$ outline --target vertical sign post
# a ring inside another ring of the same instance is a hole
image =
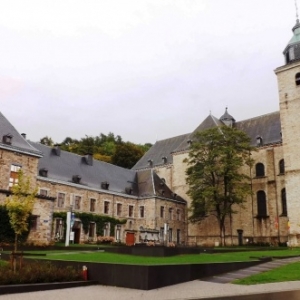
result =
[[[69,245],[70,236],[71,222],[71,212],[69,212],[71,211],[67,212],[67,216],[66,223],[67,227],[66,230],[65,245],[67,248]]]

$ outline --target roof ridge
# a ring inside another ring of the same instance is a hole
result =
[[[156,144],[158,142],[167,141],[165,140],[170,140],[185,136],[192,134],[190,133],[185,133],[187,134],[183,134],[179,135],[169,138],[158,140],[157,139]]]
[[[250,120],[259,119],[259,118],[274,114],[279,113],[279,111],[275,111],[273,112],[267,113],[265,114],[250,118],[242,120],[241,120],[235,123],[238,123]]]

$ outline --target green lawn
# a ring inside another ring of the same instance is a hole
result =
[[[269,271],[258,274],[242,279],[234,281],[235,284],[248,285],[259,284],[276,282],[291,281],[300,280],[300,262],[296,262],[291,264],[280,267]]]
[[[81,251],[71,250],[65,249],[67,250],[53,251],[36,251],[36,253],[46,253],[46,256],[37,257],[40,259],[65,260],[87,262],[101,262],[110,263],[131,264],[150,265],[173,264],[188,264],[201,263],[222,262],[245,261],[249,261],[259,257],[274,256],[287,256],[300,255],[300,249],[288,250],[258,251],[236,252],[225,253],[207,254],[203,253],[199,254],[182,255],[167,257],[146,257],[111,253],[107,252]],[[29,252],[34,253],[34,250]]]

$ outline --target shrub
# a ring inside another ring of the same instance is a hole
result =
[[[49,262],[37,262],[34,261],[30,262],[25,262],[20,270],[15,273],[11,269],[9,264],[0,267],[0,285],[11,284],[17,284],[40,283],[63,282],[83,280],[81,270],[76,270],[71,267],[60,267],[53,265]]]
[[[113,243],[115,242],[115,238],[111,236],[98,236],[97,239],[97,243],[104,243],[108,244],[109,243]]]
[[[155,246],[155,242],[153,241],[149,241],[145,244],[148,246]]]

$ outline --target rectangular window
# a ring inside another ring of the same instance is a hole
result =
[[[172,220],[173,210],[172,208],[169,208],[169,220]]]
[[[117,216],[120,216],[122,212],[122,204],[118,203],[117,204]]]
[[[177,220],[180,221],[181,221],[181,213],[180,209],[177,209]]]
[[[32,215],[30,218],[30,230],[32,231],[36,231],[38,230],[38,226],[39,216],[35,215]]]
[[[164,206],[161,206],[160,209],[160,217],[163,218],[165,217],[165,210]]]
[[[48,196],[48,189],[40,188],[39,191],[39,195],[44,196]]]
[[[172,242],[173,239],[172,234],[172,228],[169,228],[169,242]]]
[[[95,212],[96,204],[96,199],[92,198],[90,200],[90,210],[91,212]]]
[[[133,217],[134,211],[134,206],[133,205],[129,205],[129,214],[128,212],[129,217]]]
[[[89,225],[89,238],[93,238],[95,234],[95,223],[91,222]]]
[[[80,210],[81,206],[81,196],[75,195],[74,198],[74,209],[79,210]]]
[[[58,192],[57,197],[57,207],[63,208],[64,207],[65,199],[66,196],[65,193]]]
[[[104,214],[109,214],[109,202],[108,201],[104,201]]]
[[[160,229],[159,236],[160,242],[163,242],[164,240],[164,227],[161,227]]]
[[[21,166],[13,165],[11,165],[10,174],[9,184],[9,188],[10,188],[14,185],[18,184],[18,173],[21,168]]]
[[[140,218],[144,218],[144,215],[145,211],[144,206],[140,206]]]

